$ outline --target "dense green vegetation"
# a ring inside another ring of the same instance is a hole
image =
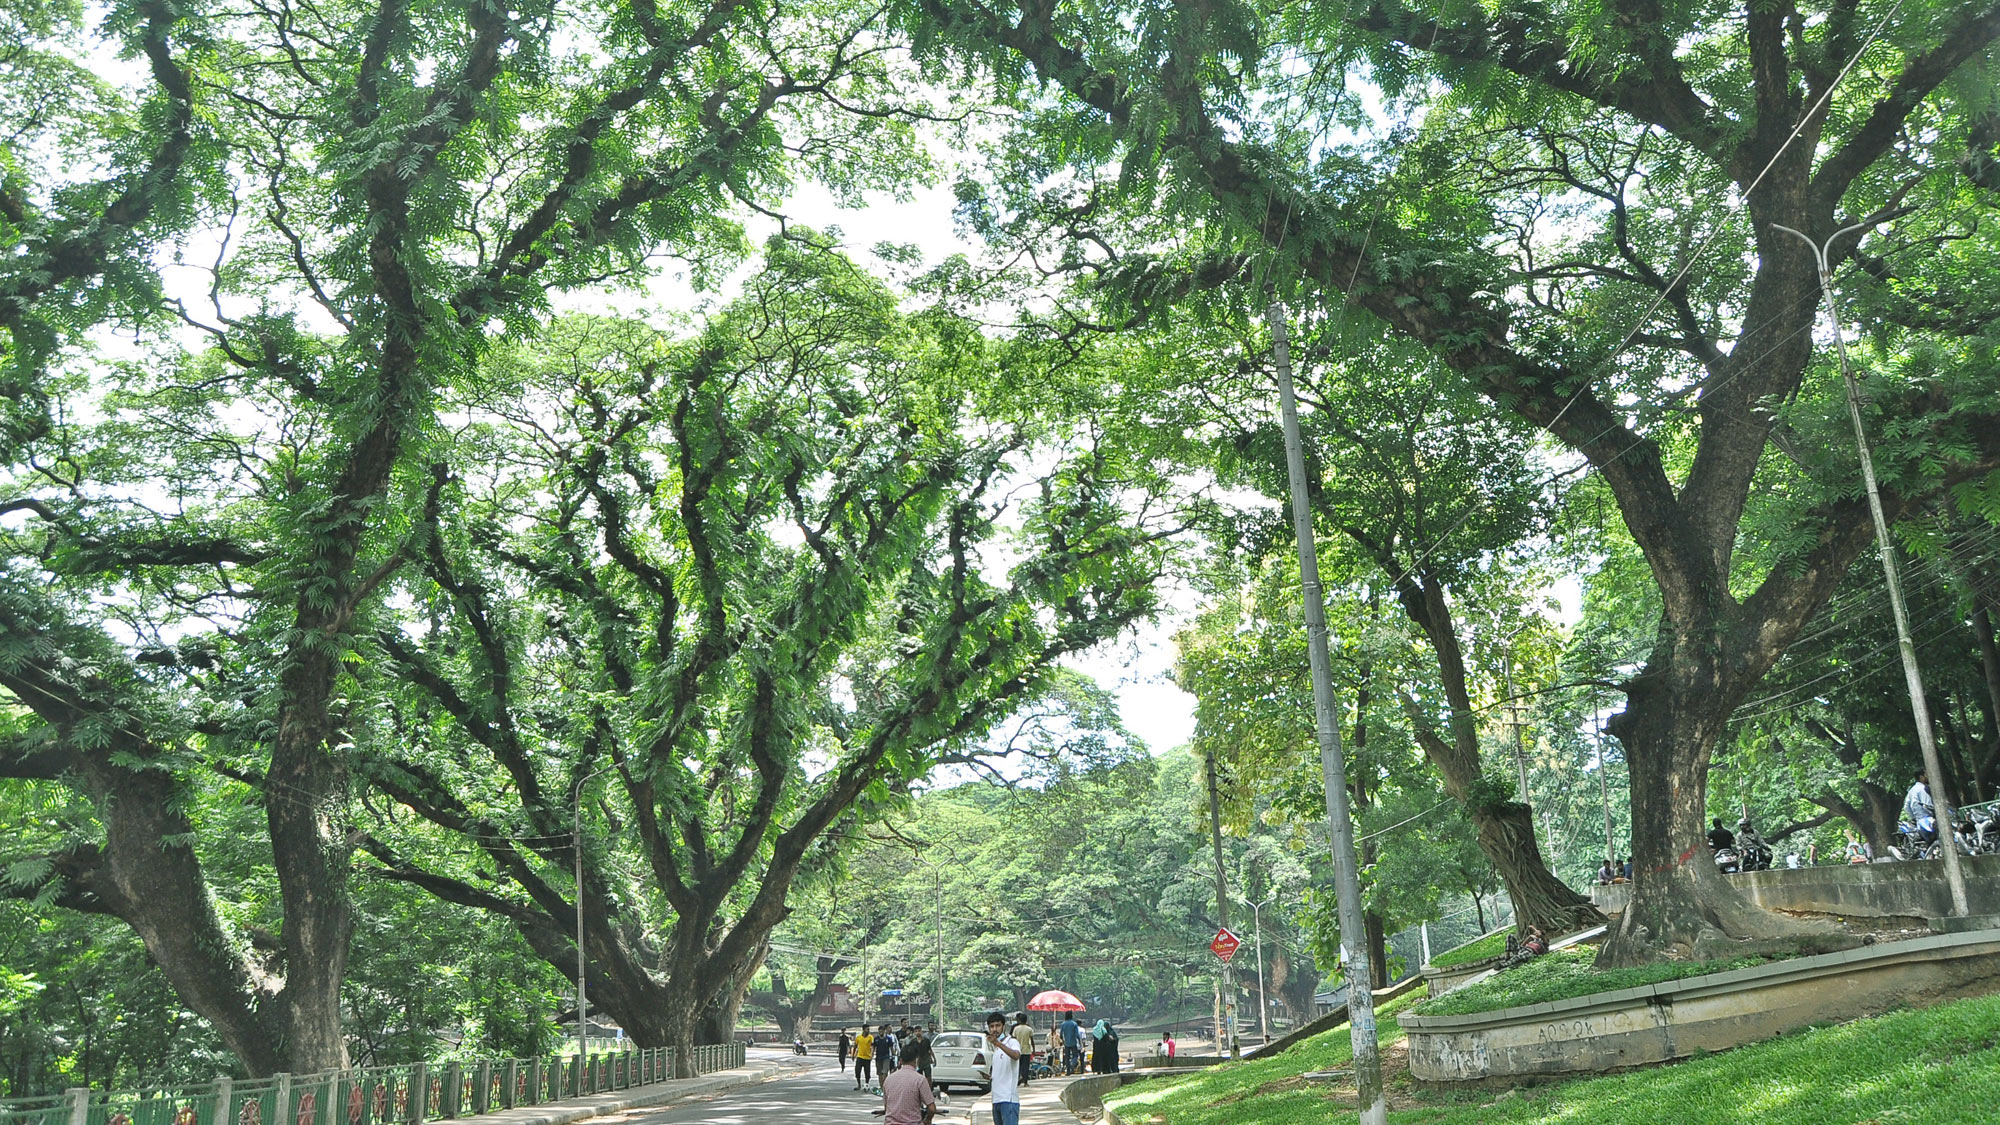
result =
[[[0,11],[0,1065],[0,1093],[550,1047],[570,1020],[573,984],[645,1046],[724,1040],[746,1012],[796,1022],[833,986],[929,988],[941,945],[951,1011],[1067,984],[1119,1018],[1189,1018],[1218,997],[1208,935],[1261,902],[1268,989],[1302,1014],[1344,946],[1394,976],[1393,931],[1428,921],[1441,945],[1515,918],[1554,931],[1598,920],[1578,888],[1607,853],[1641,872],[1600,960],[1640,971],[1681,949],[1709,961],[1851,939],[1755,909],[1698,856],[1708,818],[1752,816],[1787,850],[1833,855],[1848,830],[1884,849],[1918,759],[1888,631],[1818,273],[1784,226],[1832,237],[1843,324],[1900,547],[1954,800],[2000,795],[2000,106],[1992,0],[1787,0],[1778,4],[1001,2],[324,0],[313,5],[23,0]],[[1272,314],[1286,319],[1333,646],[1333,677],[1364,880],[1363,934],[1334,925],[1325,814],[1272,370]],[[1188,747],[1143,746],[1092,667],[1167,627],[1196,716]],[[857,244],[817,205],[939,197],[964,245]],[[1569,956],[1495,988],[1603,985]],[[1202,857],[1214,774],[1225,891]]]
[[[1851,1125],[1856,1122],[1979,1120],[2000,1095],[2000,996],[1988,996],[1839,1025],[1815,1027],[1766,1043],[1630,1073],[1507,1091],[1435,1092],[1396,1088],[1390,1120],[1399,1125],[1475,1125],[1561,1121],[1583,1125],[1727,1125],[1753,1118],[1796,1125]],[[1214,1125],[1253,1120],[1263,1125],[1303,1125],[1327,1120],[1339,1095],[1298,1079],[1301,1073],[1340,1066],[1345,1028],[1312,1039],[1280,1057],[1200,1072],[1196,1077],[1127,1087],[1110,1102],[1130,1125]]]

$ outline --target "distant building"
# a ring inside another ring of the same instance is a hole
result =
[[[814,1011],[814,1019],[859,1019],[860,1010],[848,986],[836,983]]]

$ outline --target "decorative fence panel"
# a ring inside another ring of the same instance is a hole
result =
[[[59,1095],[0,1099],[0,1125],[406,1125],[474,1117],[483,1113],[667,1081],[675,1075],[673,1048],[608,1051],[588,1057],[566,1056],[359,1068],[252,1080],[221,1079],[200,1086],[112,1091],[76,1088]],[[744,1065],[743,1043],[694,1047],[694,1070],[700,1075]]]

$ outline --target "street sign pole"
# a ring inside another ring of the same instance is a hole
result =
[[[1228,934],[1228,898],[1219,820],[1220,812],[1216,757],[1212,748],[1207,756],[1207,775],[1214,856],[1218,919],[1223,933]],[[1222,1002],[1223,1024],[1218,1029],[1218,1055],[1226,1050],[1230,1058],[1240,1058],[1240,1051],[1236,1035],[1236,1001],[1234,977],[1229,956],[1217,951],[1223,958],[1222,975]]]

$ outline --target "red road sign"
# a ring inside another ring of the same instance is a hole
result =
[[[1241,945],[1240,939],[1225,927],[1219,929],[1215,937],[1210,944],[1210,949],[1226,964]]]

